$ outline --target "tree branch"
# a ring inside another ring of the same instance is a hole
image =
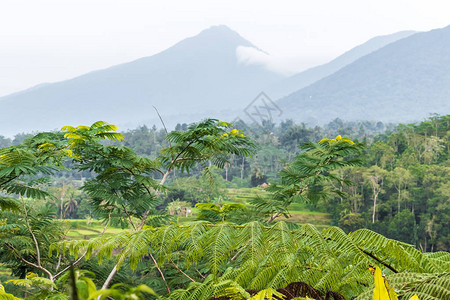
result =
[[[25,222],[27,226],[27,228],[32,237],[33,241],[35,245],[37,258],[37,264],[40,268],[41,266],[41,259],[39,245],[35,236],[32,230],[28,220],[28,214],[25,203],[22,198],[23,206],[24,206]]]
[[[203,280],[204,279],[207,277],[205,276],[196,268],[195,269],[200,276],[200,278],[201,276]]]
[[[192,140],[194,141],[189,142],[181,151],[172,161],[168,168],[168,170],[164,173],[163,177],[160,182],[160,185],[163,185],[167,179],[169,175],[172,170],[174,164],[178,159],[181,155],[181,154],[185,152],[188,147],[193,144],[196,140]],[[140,224],[139,225],[138,230],[141,230],[145,224],[147,218],[150,212],[150,210],[146,210],[142,216],[142,219]],[[144,186],[150,195],[150,192],[146,186],[144,184]],[[156,195],[158,195],[158,193],[159,192],[155,191]]]
[[[177,264],[176,265],[170,257],[169,259],[176,269],[179,271],[186,277],[193,282],[197,282],[193,279],[179,268]]]
[[[19,252],[14,248],[14,246],[8,243],[4,243],[4,245],[10,249],[20,260],[26,264],[42,271],[48,275],[49,279],[53,282],[54,278],[52,274],[48,270],[41,266],[30,262],[21,256]]]
[[[61,271],[57,273],[53,276],[55,280],[58,276],[59,276],[64,273],[72,267],[76,266],[86,255],[87,253],[87,251],[79,257],[76,261],[69,265],[65,268],[61,270]]]
[[[267,223],[270,223],[274,221],[281,213],[282,212],[277,212],[268,219]]]
[[[129,220],[130,223],[133,227],[136,232],[137,229],[133,221],[132,220],[131,216],[128,212],[125,206],[126,205],[122,205],[122,207]]]
[[[241,247],[231,259],[231,261],[235,261],[239,255],[249,244],[250,246],[250,244],[252,240],[251,239],[242,247]]]
[[[13,176],[13,177],[1,183],[0,182],[0,187],[1,189],[2,185],[6,185],[7,184],[15,179],[16,179],[20,176]]]
[[[168,293],[172,292],[171,291],[168,285],[164,275],[162,271],[159,267],[157,262],[151,253],[149,253],[149,254],[155,265],[155,266],[159,272],[161,276],[165,283]]]
[[[168,135],[168,131],[163,120],[161,115],[160,114],[158,110],[155,106],[153,106],[158,115],[159,118],[162,124],[164,129],[165,129],[166,135],[166,136]],[[170,141],[167,142],[169,142],[169,146],[171,147],[172,146]]]

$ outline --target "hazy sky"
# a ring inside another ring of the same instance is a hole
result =
[[[423,31],[450,25],[450,1],[378,0],[374,1],[354,0],[279,1],[229,0],[224,1],[210,0],[143,1],[135,0],[0,0],[0,96],[24,89],[43,82],[54,82],[70,78],[84,73],[158,53],[179,41],[213,25],[225,24],[271,55],[270,67],[292,72],[325,62],[375,36],[388,34],[403,30],[414,30]]]

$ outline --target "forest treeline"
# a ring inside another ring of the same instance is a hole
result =
[[[450,116],[434,116],[425,122],[386,128],[382,123],[347,123],[337,120],[322,128],[312,128],[289,121],[277,125],[266,123],[262,126],[230,123],[212,119],[189,125],[181,124],[172,132],[143,127],[123,133],[117,132],[117,126],[100,121],[88,126],[65,126],[59,131],[19,136],[0,150],[0,267],[8,270],[15,279],[8,281],[7,293],[0,282],[0,296],[15,299],[9,292],[31,299],[66,299],[75,291],[83,299],[112,296],[118,299],[154,298],[154,291],[168,299],[209,299],[213,297],[249,298],[254,293],[274,293],[274,289],[298,287],[299,297],[344,299],[371,297],[373,278],[367,268],[379,267],[396,289],[396,293],[407,299],[418,293],[421,298],[448,296],[449,275],[448,233],[449,203],[449,152]],[[312,210],[329,212],[333,223],[321,230],[310,224],[295,224],[289,220],[291,205],[298,203],[306,205]],[[64,219],[83,218],[87,220],[102,219],[104,228],[92,239],[73,240],[67,236],[70,226]],[[168,214],[174,202],[197,204],[197,220],[182,223]],[[246,204],[226,202],[227,189],[258,186],[258,191]],[[104,234],[109,226],[123,227],[115,234]]]

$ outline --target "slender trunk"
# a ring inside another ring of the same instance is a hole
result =
[[[375,221],[376,209],[377,198],[378,194],[374,194],[374,201],[373,210],[372,219],[372,223],[376,222]]]
[[[354,207],[354,213],[358,213],[358,195],[357,191],[358,187],[356,185],[353,190]]]
[[[226,165],[225,170],[225,180],[228,181],[228,168]]]
[[[63,214],[63,199],[67,190],[67,187],[63,184],[60,197],[60,219],[62,220],[64,219]]]
[[[61,196],[60,207],[60,219],[63,220],[63,199]]]
[[[113,278],[117,273],[118,272],[117,269],[117,265],[115,265],[110,273],[108,277],[104,283],[102,287],[102,290],[107,289]]]

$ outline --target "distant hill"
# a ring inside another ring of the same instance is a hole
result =
[[[89,124],[98,120],[104,120],[118,125],[123,129],[134,127],[140,124],[160,124],[153,107],[157,107],[169,127],[173,127],[176,123],[191,122],[207,117],[214,117],[232,121],[237,117],[249,122],[242,110],[263,90],[273,99],[278,99],[278,95],[289,95],[278,102],[284,112],[281,117],[311,123],[326,122],[337,117],[344,119],[366,119],[390,121],[415,121],[426,117],[429,112],[448,113],[448,102],[442,102],[448,95],[448,58],[449,28],[418,34],[408,31],[374,38],[342,55],[330,62],[288,78],[267,69],[262,65],[239,62],[235,50],[240,46],[257,48],[227,26],[214,26],[180,42],[161,53],[102,70],[92,72],[66,81],[42,84],[11,95],[0,98],[0,135],[10,136],[16,133],[55,129],[65,125]],[[425,102],[429,106],[422,108]]]
[[[274,99],[278,99],[284,97],[317,81],[334,73],[345,66],[368,54],[369,54],[391,43],[409,36],[415,33],[415,31],[402,31],[393,34],[375,37],[360,45],[355,47],[327,63],[319,66],[314,67],[285,79],[278,83],[270,87],[267,91],[270,96]]]
[[[314,83],[278,101],[279,105],[284,112],[283,117],[311,123],[324,123],[338,117],[347,120],[379,120],[389,122],[405,122],[421,120],[428,117],[430,113],[448,114],[450,110],[450,26],[445,28],[415,34],[392,43],[351,63],[333,74]]]
[[[105,120],[115,124],[133,126],[148,121],[159,122],[152,106],[156,106],[165,118],[172,121],[194,121],[207,116],[218,117],[218,111],[231,111],[244,106],[259,93],[262,87],[270,85],[281,79],[281,75],[269,71],[262,66],[243,64],[239,63],[236,56],[237,46],[255,47],[227,26],[214,26],[191,38],[186,39],[159,54],[84,75],[61,82],[41,85],[24,91],[0,98],[0,135],[9,135],[19,132],[37,130],[48,130],[71,124],[89,124],[97,120]]]

